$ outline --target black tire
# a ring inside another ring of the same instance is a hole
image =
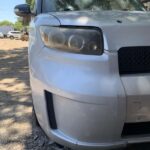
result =
[[[32,111],[32,123],[33,127],[40,127],[39,123],[37,119],[36,114],[33,106]]]
[[[10,36],[10,39],[13,40],[15,38],[12,36]]]

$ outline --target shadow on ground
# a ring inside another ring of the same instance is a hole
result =
[[[56,150],[61,150],[51,143],[41,130],[32,124],[32,103],[31,92],[29,84],[29,75],[27,59],[28,58],[27,53],[27,48],[23,48],[19,49],[13,49],[8,51],[6,50],[0,50],[0,150]],[[129,146],[126,150],[150,150],[150,144],[144,144],[140,145]]]
[[[29,76],[27,56],[27,48],[22,48],[20,49],[4,50],[0,50],[0,150],[11,150],[34,149],[34,150],[39,149],[50,149],[48,145],[50,143],[40,129],[32,126],[32,101],[30,88],[29,83]]]
[[[0,149],[15,149],[15,147],[18,149],[23,149],[23,145],[22,141],[24,140],[24,136],[29,133],[32,129],[32,127],[29,121],[31,117],[31,105],[32,107],[30,92],[28,76],[27,51],[26,47],[21,49],[17,49],[8,51],[4,50],[0,50],[0,136]]]

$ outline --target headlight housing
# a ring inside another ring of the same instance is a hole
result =
[[[42,40],[47,47],[59,50],[66,51],[74,53],[86,54],[91,55],[102,55],[103,51],[103,38],[101,30],[98,28],[92,27],[94,28],[74,27],[55,27],[45,26],[41,26],[40,29]]]

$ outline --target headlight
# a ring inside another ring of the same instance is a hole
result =
[[[41,36],[44,43],[47,47],[59,50],[71,52],[76,53],[94,55],[101,55],[103,52],[103,39],[101,30],[97,28],[84,28],[72,27],[57,27],[41,26],[40,29]]]

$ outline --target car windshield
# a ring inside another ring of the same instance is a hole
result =
[[[100,10],[113,10],[130,11],[144,11],[145,9],[143,5],[140,1],[141,0],[55,0],[55,7],[56,11],[67,11],[84,10],[91,10],[95,11]]]

